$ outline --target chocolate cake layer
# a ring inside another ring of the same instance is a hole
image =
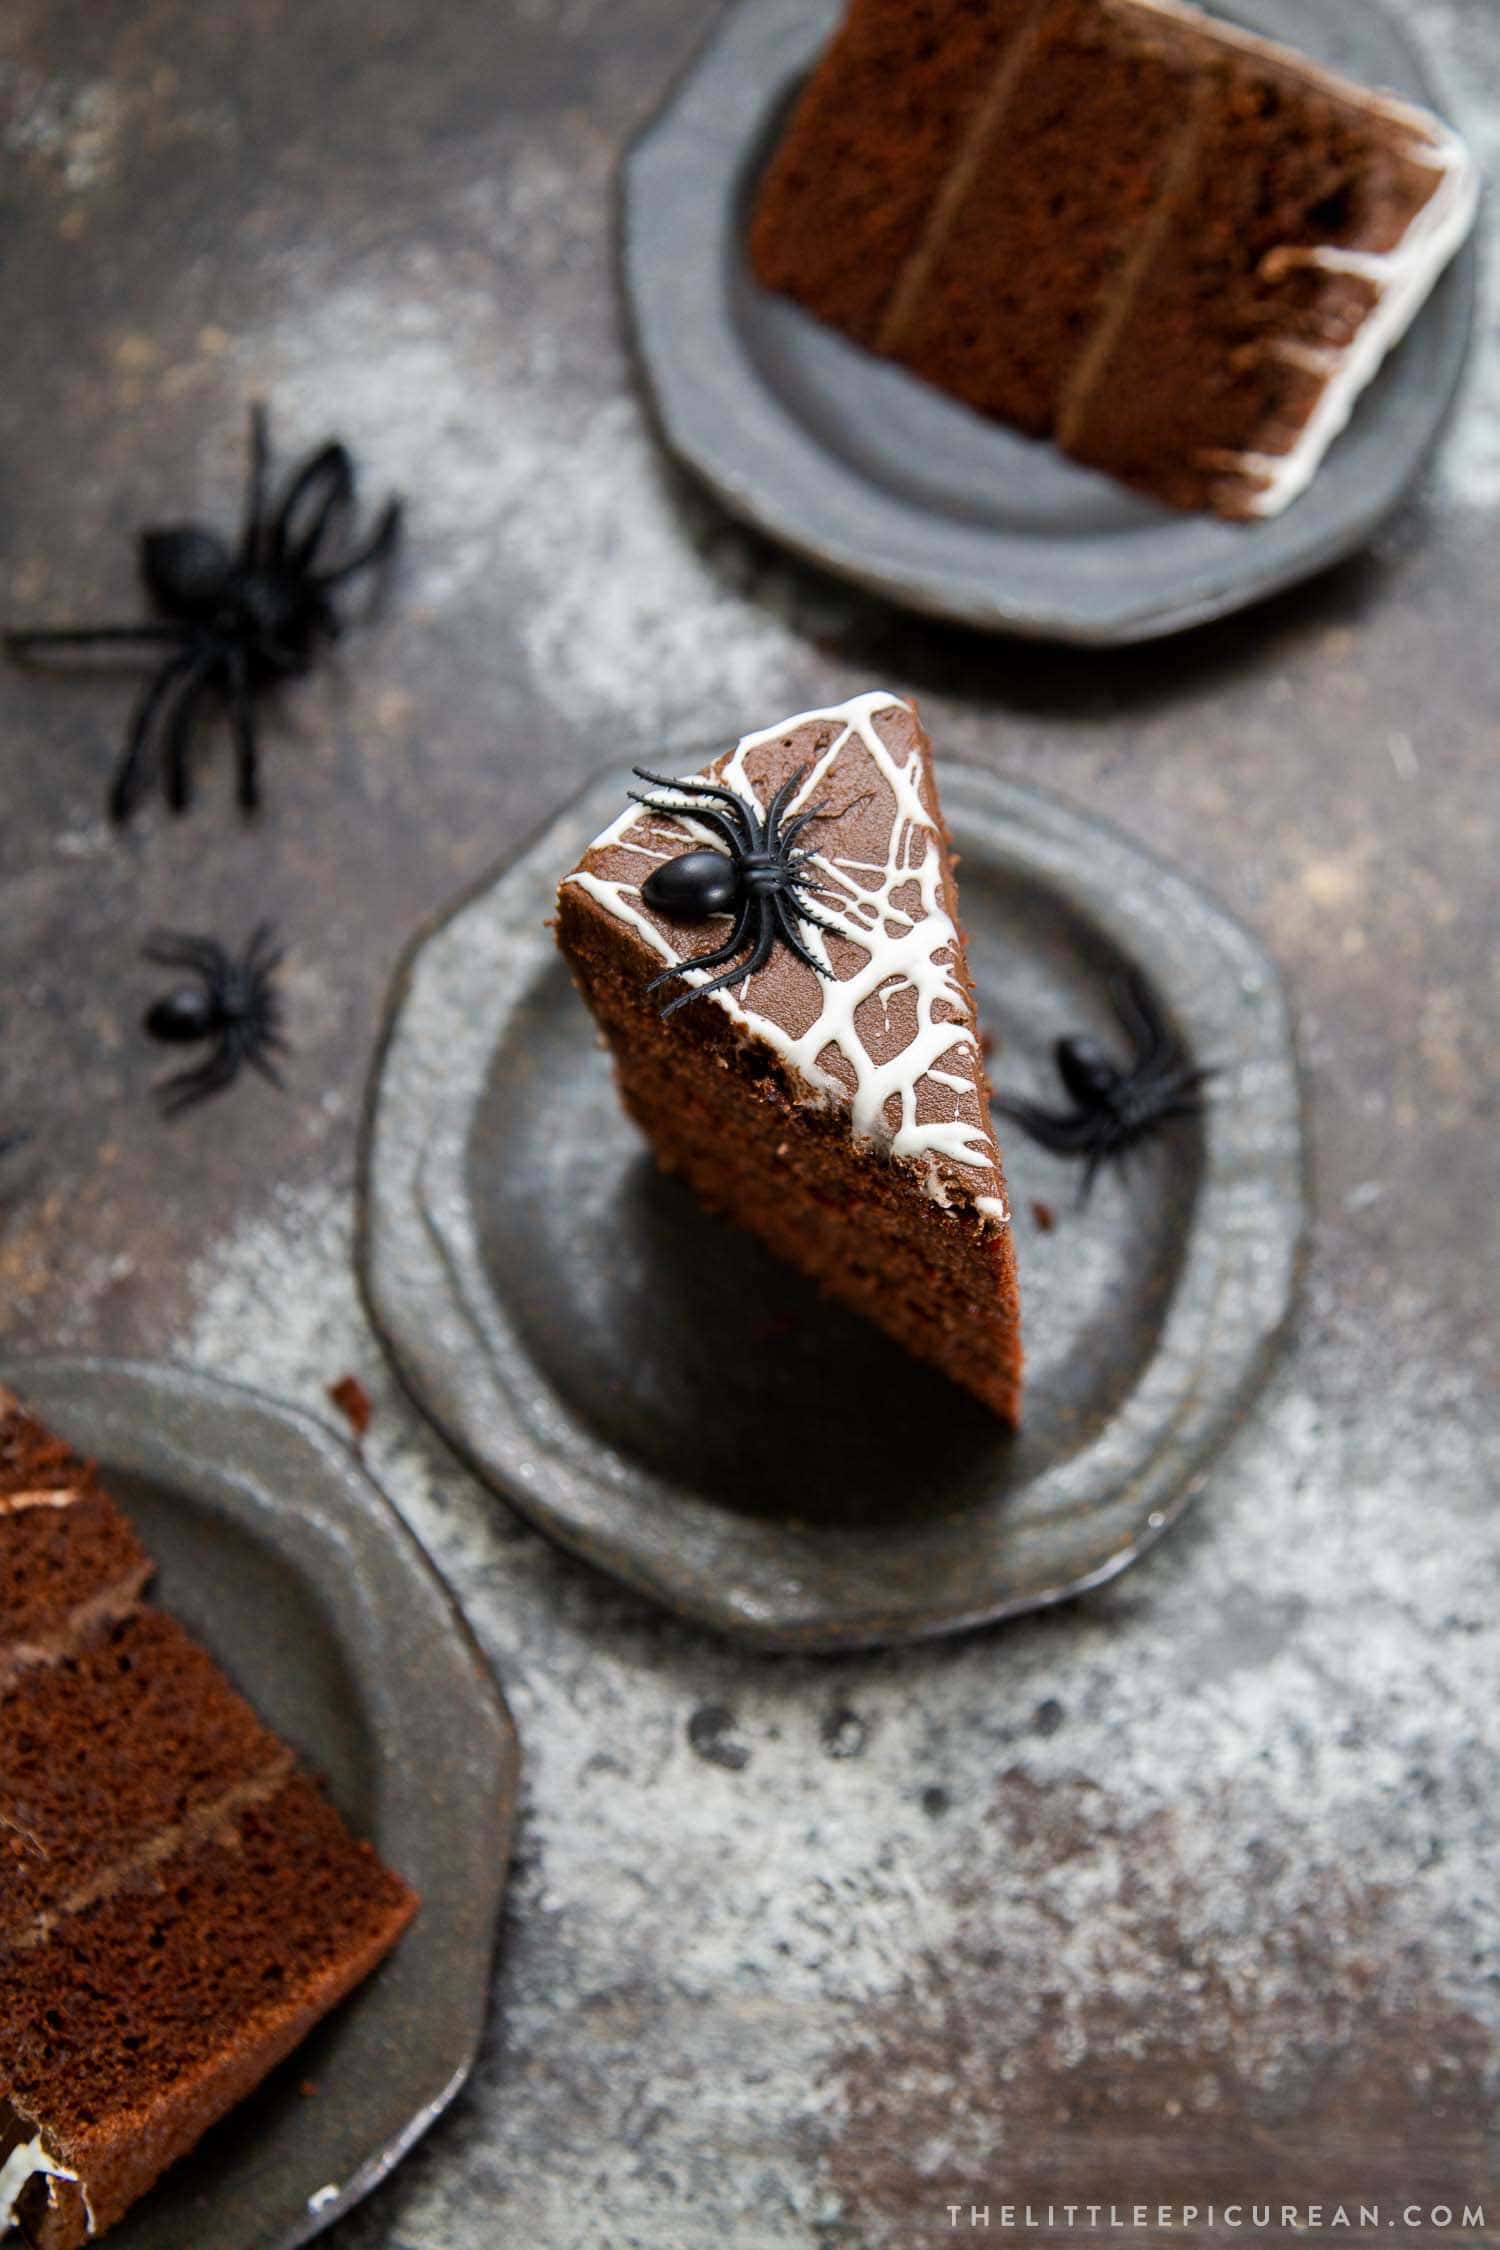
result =
[[[174,1855],[135,1885],[66,1918],[44,1946],[0,1951],[0,2079],[19,2118],[45,2128],[47,2148],[76,2180],[39,2180],[23,2192],[18,2212],[35,2250],[77,2250],[112,2225],[213,2122],[251,2089],[390,1950],[416,1911],[413,1896],[344,1825],[311,1781],[294,1775],[266,1802],[227,1818],[211,1836]]]
[[[1021,27],[1019,18],[982,0],[868,0],[848,15],[821,70],[803,93],[794,125],[763,185],[752,223],[752,255],[762,280],[814,305],[823,317],[865,344],[875,343],[899,279],[922,244],[930,213],[949,174],[953,153],[993,89]]]
[[[758,279],[957,397],[1173,504],[1241,516],[1274,514],[1303,490],[1367,384],[1469,231],[1477,205],[1478,169],[1458,138],[1424,110],[1363,88],[1173,0],[976,0],[961,22],[896,31],[890,0],[857,0],[809,83],[765,173],[753,210],[748,247]]]
[[[1013,1422],[1019,1410],[1019,1313],[1003,1173],[993,1133],[946,831],[941,822],[927,739],[912,709],[895,697],[877,693],[748,738],[705,773],[763,811],[786,784],[794,784],[793,808],[825,808],[804,836],[823,931],[803,926],[824,974],[779,943],[763,969],[664,1018],[649,980],[666,964],[690,963],[724,943],[725,918],[694,926],[654,912],[641,891],[655,868],[706,841],[690,814],[627,810],[559,889],[558,940],[616,1055],[623,1097],[666,1168],[682,1173],[711,1207],[749,1227],[781,1255]]]

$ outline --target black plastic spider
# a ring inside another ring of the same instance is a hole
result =
[[[806,774],[805,766],[780,787],[762,818],[759,807],[726,787],[694,779],[681,781],[636,768],[637,779],[704,802],[672,805],[631,791],[632,800],[669,818],[687,816],[721,838],[727,850],[696,849],[659,865],[641,887],[642,899],[655,911],[677,920],[702,921],[717,915],[733,915],[735,924],[725,945],[663,971],[647,985],[650,992],[691,972],[737,963],[706,984],[695,985],[662,1007],[664,1019],[690,1003],[761,972],[779,940],[821,977],[831,974],[809,951],[798,930],[799,921],[834,935],[841,933],[810,910],[805,894],[820,895],[803,871],[813,854],[793,846],[806,827],[827,814],[821,804],[784,817]]]
[[[115,821],[128,819],[149,783],[151,750],[159,733],[163,745],[166,799],[174,812],[185,811],[191,796],[189,756],[195,721],[204,693],[216,688],[228,706],[235,736],[239,804],[248,813],[259,804],[256,699],[274,682],[303,674],[342,629],[333,598],[336,588],[390,556],[400,535],[401,503],[388,501],[366,543],[329,560],[323,554],[330,536],[346,522],[353,503],[355,471],[348,449],[334,441],[313,452],[292,472],[275,507],[268,500],[269,457],[266,410],[258,403],[251,410],[250,460],[243,529],[236,549],[213,531],[190,524],[146,531],[140,538],[139,565],[146,592],[161,621],[131,625],[14,631],[5,636],[6,650],[21,661],[46,651],[131,644],[168,650],[139,697],[111,787],[109,807]]]
[[[1087,1203],[1100,1168],[1108,1161],[1122,1161],[1131,1149],[1172,1120],[1200,1113],[1202,1106],[1201,1090],[1214,1071],[1192,1066],[1184,1049],[1166,1024],[1146,983],[1134,975],[1113,987],[1114,1009],[1133,1050],[1130,1062],[1122,1066],[1099,1039],[1087,1034],[1062,1037],[1053,1049],[1058,1074],[1075,1107],[1055,1112],[1030,1102],[998,1099],[994,1106],[1053,1154],[1084,1159],[1085,1169],[1079,1196],[1080,1207]]]
[[[279,1088],[283,1082],[271,1056],[285,1048],[274,976],[283,955],[268,924],[259,925],[238,962],[214,939],[166,931],[154,932],[143,950],[145,959],[161,966],[187,970],[196,981],[176,986],[153,1003],[143,1017],[143,1028],[151,1038],[170,1044],[189,1044],[212,1039],[216,1045],[205,1063],[174,1075],[155,1089],[165,1115],[169,1117],[226,1089],[248,1063]]]

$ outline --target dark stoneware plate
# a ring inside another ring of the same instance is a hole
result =
[[[956,404],[901,370],[868,355],[750,279],[742,247],[749,197],[793,94],[841,13],[841,0],[739,0],[627,157],[623,179],[623,271],[639,358],[665,440],[731,511],[814,563],[909,607],[978,627],[1076,643],[1121,644],[1152,639],[1233,611],[1311,575],[1362,545],[1417,475],[1443,425],[1467,354],[1476,288],[1473,244],[1459,258],[1357,411],[1308,494],[1279,519],[1247,527],[1165,510]],[[1420,59],[1397,24],[1369,0],[1240,0],[1223,14],[1362,78],[1439,105]]]
[[[1184,879],[1117,834],[1029,788],[951,764],[941,774],[984,1026],[998,1042],[992,1069],[1005,1089],[1048,1091],[1050,1042],[1065,1028],[1110,1027],[1110,984],[1129,963],[1148,977],[1196,1055],[1221,1071],[1210,1113],[1102,1184],[1086,1214],[1072,1208],[1077,1177],[1012,1133],[1005,1144],[1018,1233],[1030,1374],[1026,1431],[1013,1439],[979,1408],[660,1176],[618,1105],[608,1062],[546,927],[558,877],[621,806],[625,776],[599,779],[520,857],[418,938],[398,978],[372,1091],[362,1171],[361,1268],[371,1314],[414,1398],[478,1473],[548,1534],[677,1610],[762,1645],[819,1650],[916,1639],[1030,1609],[1109,1578],[1138,1556],[1180,1514],[1263,1379],[1292,1299],[1304,1219],[1299,1094],[1288,1019],[1274,970],[1254,940]],[[1033,1214],[1038,1199],[1056,1210],[1051,1232]]]
[[[423,1909],[395,1954],[109,2235],[121,2250],[288,2250],[323,2231],[381,2180],[440,2113],[468,2075],[482,2031],[516,1803],[519,1752],[507,1709],[451,1598],[402,1520],[345,1446],[317,1422],[245,1390],[172,1368],[109,1361],[41,1360],[0,1366],[0,1378],[100,1465],[160,1563],[156,1595],[208,1645],[259,1710],[326,1780],[340,1810],[422,1894]]]

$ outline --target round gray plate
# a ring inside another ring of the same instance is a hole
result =
[[[1017,1225],[1029,1370],[1025,1431],[1019,1437],[807,1284],[660,1174],[619,1107],[608,1062],[546,927],[558,877],[622,805],[625,775],[600,778],[518,859],[418,938],[398,976],[367,1115],[361,1194],[361,1270],[371,1314],[416,1402],[494,1488],[562,1543],[682,1612],[762,1645],[816,1650],[916,1639],[1033,1608],[1107,1579],[1139,1555],[1182,1510],[1263,1378],[1292,1299],[1304,1222],[1299,1092],[1287,1013],[1273,967],[1250,936],[1180,876],[1117,834],[1031,789],[951,764],[941,774],[983,1024],[999,1043],[991,1069],[1007,1091],[1050,1091],[1050,1043],[1065,1028],[1111,1028],[1109,986],[1128,963],[1149,977],[1196,1055],[1221,1070],[1208,1117],[1142,1154],[1128,1180],[1106,1179],[1086,1214],[1072,1209],[1077,1176],[1012,1133],[1005,1144]],[[1051,1233],[1033,1219],[1034,1198],[1056,1207]]]
[[[395,1953],[110,2234],[122,2250],[291,2250],[324,2230],[380,2181],[447,2105],[469,2072],[481,2037],[514,1819],[519,1760],[512,1721],[475,1642],[417,1542],[347,1448],[317,1422],[246,1390],[172,1368],[95,1360],[40,1360],[0,1366],[0,1378],[99,1466],[161,1565],[154,1593],[217,1656],[260,1714],[299,1749],[351,1824],[422,1894],[422,1910]]]
[[[894,366],[877,360],[750,279],[742,247],[750,194],[795,90],[841,15],[841,0],[739,0],[628,156],[623,175],[623,267],[637,350],[665,440],[734,513],[814,563],[916,610],[974,626],[1085,644],[1147,641],[1227,613],[1304,579],[1363,544],[1418,473],[1445,420],[1463,367],[1474,315],[1475,251],[1468,245],[1364,400],[1308,494],[1279,519],[1250,526],[1164,510],[957,404]],[[1224,14],[1365,80],[1437,104],[1422,63],[1397,25],[1367,0],[1243,0]]]

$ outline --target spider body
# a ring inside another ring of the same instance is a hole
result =
[[[260,801],[256,700],[275,682],[305,673],[341,632],[336,589],[389,557],[400,535],[400,503],[388,502],[365,543],[349,548],[341,540],[354,498],[354,466],[346,447],[334,441],[313,452],[292,472],[274,506],[269,496],[269,452],[265,411],[252,408],[249,475],[242,532],[233,545],[211,530],[194,524],[149,530],[141,536],[139,558],[142,582],[157,619],[143,624],[14,632],[6,636],[7,651],[23,660],[40,653],[113,646],[163,651],[139,697],[111,786],[110,815],[121,822],[134,811],[150,781],[159,750],[168,805],[180,813],[191,799],[190,751],[202,699],[212,691],[227,705],[235,739],[239,803],[249,813]]]
[[[203,1063],[173,1076],[158,1087],[158,1097],[168,1117],[227,1088],[247,1063],[279,1087],[282,1082],[271,1056],[286,1045],[280,1029],[280,1003],[274,979],[282,954],[274,945],[268,924],[257,927],[242,955],[236,960],[216,940],[166,931],[155,933],[144,948],[145,958],[158,965],[188,972],[189,979],[162,994],[146,1011],[142,1028],[156,1041],[177,1045],[214,1041],[213,1051]]]
[[[665,816],[689,818],[718,837],[725,849],[697,848],[661,864],[641,887],[646,905],[670,919],[700,922],[722,914],[734,918],[730,936],[722,946],[663,971],[647,985],[651,992],[696,970],[721,970],[709,983],[691,986],[662,1007],[666,1018],[690,1002],[751,978],[764,968],[779,941],[822,978],[831,973],[808,949],[800,925],[839,935],[834,925],[820,919],[807,902],[819,890],[806,871],[813,855],[796,841],[809,825],[827,814],[822,804],[787,815],[806,774],[804,767],[781,786],[765,811],[727,787],[697,780],[677,781],[637,768],[637,779],[699,801],[675,805],[631,791],[634,801]]]
[[[1058,1039],[1053,1061],[1072,1108],[1056,1111],[1031,1102],[997,1099],[994,1106],[1052,1153],[1081,1160],[1086,1165],[1078,1199],[1085,1205],[1103,1164],[1123,1161],[1131,1150],[1173,1120],[1200,1113],[1203,1088],[1214,1072],[1194,1066],[1163,1018],[1147,985],[1137,976],[1115,986],[1114,1009],[1133,1051],[1123,1064],[1100,1039],[1086,1033]]]

